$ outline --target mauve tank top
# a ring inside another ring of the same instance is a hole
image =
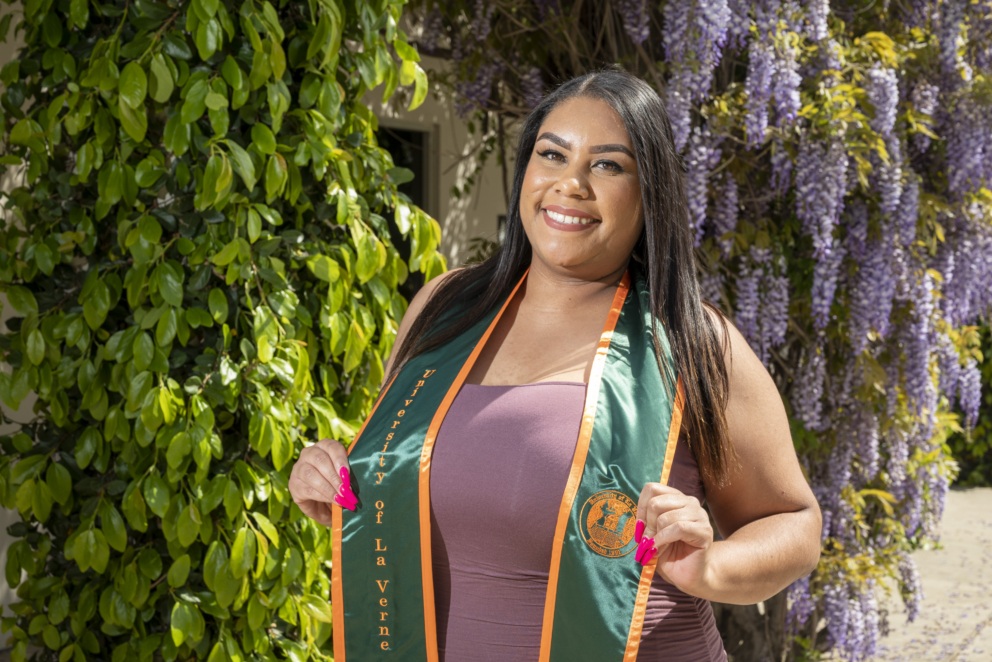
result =
[[[577,440],[586,385],[572,382],[546,382],[517,386],[463,385],[438,433],[432,457],[431,496],[433,572],[440,658],[447,662],[525,661],[537,660],[556,517]],[[638,659],[695,662],[727,660],[709,602],[689,596],[656,576],[650,593]],[[693,455],[681,443],[676,449],[670,485],[703,500],[703,487]]]

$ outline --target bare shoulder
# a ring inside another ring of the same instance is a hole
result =
[[[428,301],[439,286],[455,273],[463,269],[460,267],[448,271],[434,278],[423,286],[412,298],[398,330],[397,343],[401,341],[405,331],[419,315]]]
[[[795,452],[785,405],[772,377],[738,329],[718,313],[707,308],[708,313],[713,317],[724,348],[729,387],[726,411],[727,430],[734,457],[727,480],[721,484],[706,484],[707,497],[720,530],[727,535],[749,522],[776,512],[788,512],[816,505],[800,468]]]
[[[438,287],[453,274],[461,270],[461,268],[456,268],[441,274],[425,284],[413,297],[399,325],[393,347],[393,353],[403,344],[414,322],[423,310],[429,300]],[[390,356],[385,367],[385,374],[389,374],[393,356]]]
[[[710,319],[717,335],[718,343],[722,348],[728,376],[729,390],[729,403],[743,397],[761,395],[771,399],[781,405],[781,398],[772,378],[743,335],[723,313],[709,306],[704,306],[704,310]]]

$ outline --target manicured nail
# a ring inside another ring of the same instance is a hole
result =
[[[642,558],[641,563],[643,565],[648,565],[657,553],[657,549],[652,546],[646,551]]]
[[[357,506],[357,500],[353,495],[341,493],[334,497],[334,502],[342,507],[351,511],[355,511]]]
[[[643,520],[637,519],[635,526],[634,539],[636,543],[640,544],[642,540],[646,524]]]
[[[351,482],[350,475],[350,471],[348,467],[344,466],[339,470],[339,474],[342,480],[342,485],[346,485],[350,490]]]
[[[643,560],[649,549],[652,549],[654,542],[652,538],[643,538],[639,544],[635,554],[635,560],[644,565],[644,560]]]

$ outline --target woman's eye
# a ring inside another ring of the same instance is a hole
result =
[[[538,154],[541,157],[548,160],[556,162],[560,162],[564,161],[564,156],[560,153],[556,151],[551,149],[546,149],[548,150],[539,151]]]
[[[608,171],[612,173],[620,173],[624,171],[623,167],[619,164],[615,162],[611,161],[598,161],[596,166]]]

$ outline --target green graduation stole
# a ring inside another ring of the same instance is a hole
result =
[[[561,503],[554,538],[539,660],[636,660],[647,597],[655,570],[655,560],[643,567],[633,559],[636,503],[644,483],[668,480],[681,418],[682,394],[680,387],[666,387],[652,347],[652,324],[647,288],[639,281],[631,292],[629,273],[618,286],[592,365],[578,441]],[[332,593],[334,654],[336,662],[393,658],[402,662],[438,661],[430,537],[430,477],[433,443],[448,410],[507,303],[445,346],[412,358],[385,389],[349,450],[353,486],[360,502],[356,513],[333,506],[333,562]],[[672,362],[669,345],[659,324],[664,360]]]

